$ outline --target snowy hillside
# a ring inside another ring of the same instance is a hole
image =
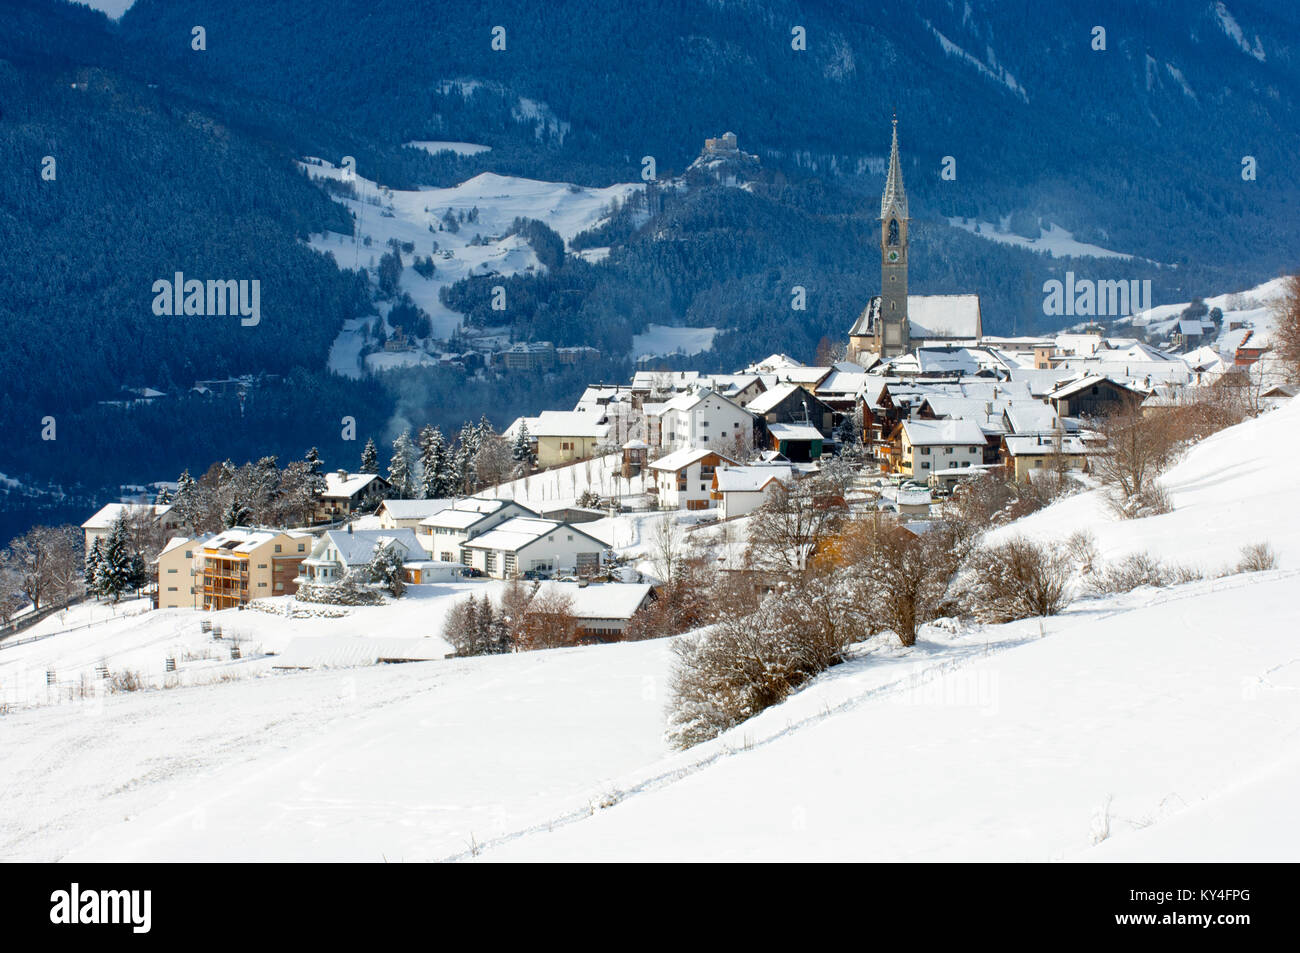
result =
[[[1294,592],[1300,576],[1300,521],[1288,499],[1300,405],[1294,402],[1197,445],[1166,477],[1176,511],[1165,516],[1119,522],[1088,493],[1056,504],[1001,532],[1060,537],[1081,527],[1095,533],[1104,562],[1137,550],[1216,572],[1235,560],[1239,546],[1266,540],[1279,554],[1279,569],[1102,597],[1078,597],[1062,615],[995,626],[932,623],[909,650],[887,635],[875,637],[787,701],[686,752],[669,751],[662,739],[672,645],[665,641],[296,673],[274,673],[265,657],[244,677],[174,690],[139,692],[13,709],[0,720],[0,754],[14,798],[0,823],[0,855],[7,859],[706,860],[1014,860],[1293,859],[1300,846],[1290,815],[1300,789],[1300,761],[1292,752],[1300,718]],[[213,614],[271,647],[310,638],[436,636],[439,616],[464,589],[449,587],[389,608],[357,610],[335,620],[291,620],[252,611]],[[72,631],[14,650],[19,671],[88,664],[111,649],[157,654],[198,632],[194,614],[154,613],[102,623],[97,637]]]
[[[1277,278],[1244,291],[1227,293],[1203,299],[1207,309],[1220,308],[1223,314],[1223,329],[1212,346],[1229,361],[1249,331],[1253,345],[1268,344],[1276,322],[1275,308],[1286,294],[1285,278]],[[1182,313],[1192,302],[1160,305],[1133,315],[1129,320],[1134,326],[1144,328],[1148,334],[1167,334],[1177,323]],[[1233,329],[1234,323],[1242,326]]]
[[[470,276],[497,274],[507,276],[542,268],[532,248],[518,235],[504,237],[517,217],[542,221],[567,241],[599,223],[613,200],[622,201],[644,186],[629,183],[595,189],[483,172],[454,187],[403,191],[385,188],[357,173],[352,174],[324,160],[310,158],[300,165],[310,176],[350,183],[357,189],[358,199],[335,196],[356,218],[356,235],[328,233],[311,237],[311,248],[332,254],[340,267],[373,269],[391,240],[412,243],[419,258],[432,254],[436,271],[430,279],[420,275],[412,265],[412,256],[407,254],[399,288],[432,317],[434,339],[446,339],[461,325],[462,315],[443,306],[438,295],[442,288]],[[360,320],[350,321],[330,351],[330,370],[351,376],[359,376]],[[371,355],[372,368],[433,361],[437,358],[415,351]],[[484,149],[468,142],[419,142],[420,147],[464,152]],[[475,213],[473,222],[458,223],[455,231],[441,225],[445,216]]]

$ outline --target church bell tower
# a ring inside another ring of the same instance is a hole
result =
[[[908,352],[910,337],[907,307],[908,301],[908,240],[909,216],[900,163],[897,132],[897,120],[895,116],[888,173],[881,205],[881,263],[882,285],[879,314],[875,323],[875,347],[882,359],[888,359]]]

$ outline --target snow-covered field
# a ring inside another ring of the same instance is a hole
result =
[[[632,354],[634,360],[651,357],[676,354],[693,355],[711,350],[714,338],[720,329],[710,327],[706,328],[674,327],[650,324],[644,332],[634,336]]]
[[[948,218],[949,224],[991,241],[1045,253],[1051,257],[1078,257],[1111,258],[1129,260],[1135,256],[1076,240],[1071,232],[1053,223],[1046,229],[1041,229],[1038,237],[1030,238],[1008,231],[1006,220],[1000,224],[972,220],[959,217]]]
[[[1300,791],[1300,667],[1294,592],[1300,577],[1300,520],[1291,501],[1300,405],[1294,402],[1195,447],[1166,477],[1177,510],[1165,516],[1119,523],[1089,493],[1058,503],[1011,530],[1060,537],[1083,527],[1094,533],[1105,560],[1138,550],[1215,571],[1233,562],[1241,545],[1265,540],[1279,553],[1279,569],[1076,601],[1061,616],[1000,626],[930,625],[910,650],[880,635],[786,702],[687,752],[669,752],[661,739],[672,646],[663,641],[469,659],[290,673],[257,670],[228,682],[13,709],[0,718],[0,762],[8,808],[0,820],[0,856],[6,859],[695,860],[1295,860],[1300,838],[1290,818]],[[250,611],[213,615],[250,627],[265,646],[328,634],[357,637],[436,634],[454,592],[447,590],[335,620],[285,619]],[[20,649],[34,668],[91,663],[116,640],[125,652],[160,653],[196,614],[151,613],[59,635]]]
[[[490,151],[491,147],[486,145],[456,141],[426,140],[404,142],[405,146],[423,150],[435,155],[446,152],[471,156]]]
[[[468,276],[496,274],[506,276],[543,268],[529,245],[519,235],[503,237],[517,217],[542,220],[566,241],[597,224],[615,199],[621,202],[643,185],[630,183],[596,189],[483,172],[456,186],[403,191],[385,188],[357,172],[351,175],[327,161],[312,158],[300,165],[310,176],[351,182],[358,191],[358,200],[334,197],[357,218],[357,234],[327,233],[311,236],[310,247],[333,255],[341,268],[374,268],[392,240],[413,243],[416,257],[434,256],[435,273],[427,279],[414,269],[412,255],[406,254],[399,288],[432,317],[434,339],[447,339],[461,324],[463,316],[441,304],[439,290]],[[362,320],[348,321],[331,351],[329,367],[336,372],[358,377]],[[372,370],[432,360],[420,351],[381,353],[369,356]],[[475,222],[459,222],[454,232],[443,225],[443,215],[469,214],[477,210]],[[472,147],[471,143],[431,143],[440,147]]]

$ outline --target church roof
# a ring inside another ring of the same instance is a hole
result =
[[[910,335],[913,340],[943,340],[947,339],[978,340],[982,335],[980,300],[978,294],[957,294],[953,295],[909,295],[907,307]],[[873,334],[880,307],[880,296],[874,296],[860,315],[849,333],[853,336],[869,336]]]

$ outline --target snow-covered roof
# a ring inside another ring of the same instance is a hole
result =
[[[536,419],[528,424],[530,434],[537,437],[582,437],[596,439],[603,439],[609,434],[609,424],[596,423],[592,414],[579,411],[543,411]]]
[[[979,340],[982,334],[982,327],[979,296],[975,294],[953,294],[949,295],[908,295],[907,312],[910,336],[915,339]],[[862,311],[850,331],[851,336],[872,335],[879,312],[881,297],[875,295]]]
[[[138,504],[130,503],[111,503],[104,506],[80,525],[84,529],[109,529],[121,514],[126,514],[128,519],[140,515],[151,515],[156,518],[160,518],[172,509],[171,505]]]
[[[483,519],[499,511],[511,501],[502,499],[465,498],[456,500],[453,504],[421,520],[420,526],[455,529],[467,529]]]
[[[422,558],[424,553],[413,530],[403,529],[355,530],[349,533],[345,530],[328,530],[316,548],[323,549],[327,543],[338,552],[340,561],[346,566],[354,566],[367,563],[372,559],[377,548],[385,548],[393,544],[400,546],[407,554]]]
[[[1079,393],[1093,386],[1106,382],[1118,387],[1129,390],[1134,390],[1120,382],[1116,381],[1105,375],[1095,375],[1091,374],[1074,381],[1068,381],[1058,385],[1049,395],[1053,398],[1059,398],[1068,397],[1074,394]]]
[[[746,409],[752,413],[761,415],[769,412],[794,393],[801,389],[801,384],[792,382],[779,384],[760,394],[747,404]]]
[[[311,538],[311,534],[303,531],[288,531],[253,529],[245,527],[233,527],[215,535],[203,543],[204,549],[218,549],[236,553],[248,554],[269,542],[282,536],[297,540]]]
[[[957,445],[981,445],[985,443],[985,436],[979,425],[972,420],[929,420],[906,420],[902,425],[908,440],[914,446]]]
[[[768,427],[769,432],[780,441],[823,440],[823,435],[817,428],[805,423],[770,423]]]
[[[745,368],[745,373],[769,372],[805,366],[784,353],[775,353],[762,360],[754,363]]]
[[[650,463],[649,467],[653,469],[671,472],[676,472],[710,455],[716,455],[723,460],[732,463],[736,462],[715,450],[707,448],[691,448],[687,447],[673,452]]]
[[[781,466],[739,466],[722,469],[716,472],[717,489],[721,492],[755,492],[762,489],[772,481],[789,482],[793,477],[793,468],[788,464]]]
[[[386,500],[380,505],[380,510],[386,511],[393,519],[424,519],[450,507],[455,501],[451,498],[410,500],[390,499]]]
[[[375,474],[353,473],[346,473],[338,471],[324,473],[326,487],[322,497],[345,499],[352,497],[380,478]]]
[[[1018,434],[1048,432],[1058,428],[1059,420],[1054,409],[1050,405],[1035,401],[1013,401],[1005,408],[1005,417],[1012,432]]]
[[[576,533],[598,543],[603,547],[606,543],[575,527],[558,521],[541,519],[534,517],[515,517],[504,522],[495,528],[465,544],[469,548],[497,550],[512,552],[519,550],[558,530],[563,529],[565,533]]]
[[[628,620],[640,608],[651,592],[651,585],[643,583],[600,583],[583,586],[576,583],[546,581],[540,584],[533,598],[538,599],[561,594],[571,600],[571,613],[580,620],[609,619]]]
[[[1030,436],[1018,436],[1010,435],[1005,438],[1007,450],[1011,456],[1030,456],[1049,455],[1057,452],[1074,455],[1087,453],[1087,448],[1082,439],[1076,436],[1065,436],[1061,438],[1058,451],[1057,445],[1051,436],[1044,435]]]

